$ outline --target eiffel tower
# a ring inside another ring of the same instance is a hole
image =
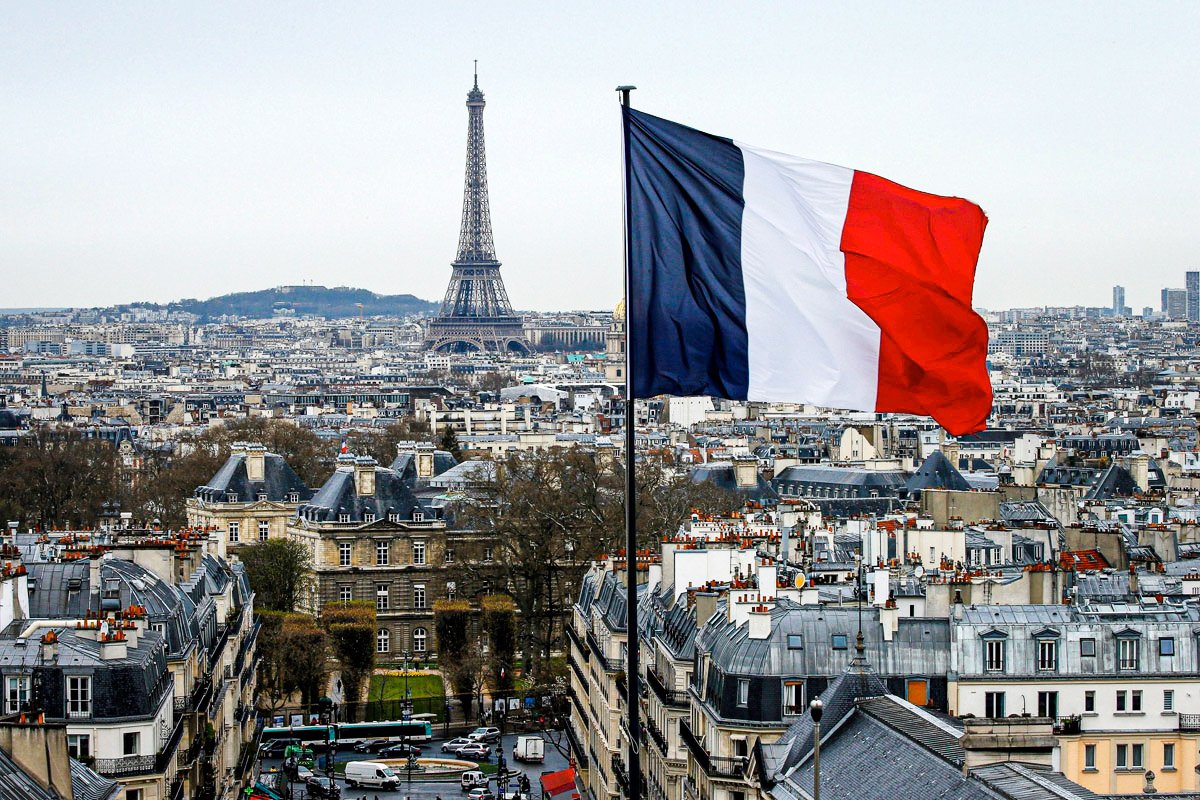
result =
[[[483,120],[484,96],[479,88],[476,69],[474,85],[466,97],[469,120],[463,209],[457,257],[452,263],[452,276],[438,314],[427,323],[424,345],[428,349],[445,352],[529,353],[529,348],[524,336],[522,318],[513,313],[499,270],[501,265],[496,257],[491,227],[487,183]]]

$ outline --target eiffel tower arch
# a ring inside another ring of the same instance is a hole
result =
[[[476,72],[474,85],[468,94],[467,105],[469,120],[463,209],[457,256],[453,262],[451,279],[439,311],[427,324],[424,344],[427,349],[444,352],[529,353],[529,347],[524,335],[522,318],[513,312],[500,273],[501,264],[496,257],[490,220],[483,121],[484,96],[479,87]]]

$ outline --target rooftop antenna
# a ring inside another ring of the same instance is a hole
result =
[[[474,62],[474,89],[478,91],[478,70],[477,68],[478,62],[477,58]]]

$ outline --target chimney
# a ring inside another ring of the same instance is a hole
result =
[[[885,606],[890,596],[890,572],[886,569],[876,569],[873,573],[871,582],[874,592],[874,598],[873,603],[877,606]]]
[[[768,561],[765,561],[756,568],[759,596],[775,596],[777,591],[777,567]]]
[[[247,478],[250,482],[261,482],[265,480],[265,463],[266,447],[260,444],[247,444],[244,449]]]
[[[375,496],[376,462],[371,456],[358,456],[354,461],[355,492],[360,497]]]
[[[956,440],[947,440],[941,447],[943,454],[953,467],[958,468],[961,448],[961,444]]]
[[[757,486],[758,475],[757,472],[757,459],[749,456],[741,456],[733,458],[733,465],[735,481],[737,488],[752,488]]]
[[[43,662],[47,664],[53,664],[57,663],[58,648],[58,637],[56,632],[51,629],[44,634],[41,638],[41,654]]]
[[[884,641],[892,641],[894,634],[898,628],[899,610],[894,603],[879,609],[879,617]]]
[[[1147,492],[1149,487],[1149,456],[1141,452],[1132,454],[1129,458],[1129,471],[1134,481],[1142,492]]]
[[[702,627],[716,614],[718,595],[716,592],[702,592],[698,591],[694,593],[696,619],[698,627]]]
[[[433,445],[426,443],[417,444],[416,457],[417,478],[421,479],[428,479],[434,477],[434,449]]]
[[[757,605],[749,611],[748,638],[752,640],[765,640],[771,637],[771,610],[769,606],[765,605]]]

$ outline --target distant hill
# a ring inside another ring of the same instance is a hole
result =
[[[203,321],[227,315],[251,318],[267,318],[282,312],[292,313],[297,316],[314,315],[330,318],[354,317],[360,314],[367,316],[387,316],[428,315],[437,311],[438,304],[420,299],[410,294],[392,295],[380,295],[365,289],[346,287],[332,287],[303,285],[278,287],[259,291],[228,294],[206,300],[186,299],[168,304],[168,310],[180,310],[196,314]]]

